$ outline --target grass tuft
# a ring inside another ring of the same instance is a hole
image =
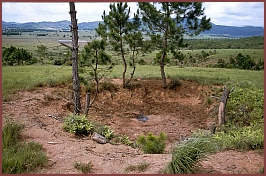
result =
[[[2,131],[3,137],[2,143],[3,147],[2,152],[2,172],[5,174],[14,174],[31,173],[39,167],[44,166],[48,159],[40,144],[33,142],[25,143],[27,142],[21,142],[20,139],[20,135],[23,129],[22,125],[12,122],[8,122],[4,127]]]

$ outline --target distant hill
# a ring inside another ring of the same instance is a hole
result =
[[[260,36],[264,36],[264,28],[262,27],[246,26],[242,27],[230,26],[217,25],[213,23],[212,24],[212,29],[208,31],[206,31],[200,34],[205,34],[217,36],[240,37]],[[69,30],[70,21],[64,20],[63,21],[53,22],[46,21],[42,22],[34,22],[22,23],[8,22],[2,21],[2,30],[9,28],[21,30],[24,29],[37,30],[35,29],[41,30],[39,29],[48,30]],[[96,21],[92,22],[86,22],[78,23],[78,26],[79,30],[93,30],[97,27],[99,23],[102,23],[102,21]]]
[[[259,36],[264,36],[264,28],[262,27],[246,26],[242,27],[230,26],[216,25],[212,23],[212,27],[211,30],[203,32],[202,34],[216,35],[220,35],[236,37],[242,37]]]

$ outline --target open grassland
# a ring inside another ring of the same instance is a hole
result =
[[[23,48],[32,53],[34,57],[42,57],[37,53],[38,47],[36,46],[44,45],[48,50],[49,56],[55,59],[62,59],[64,52],[65,54],[68,50],[67,48],[59,44],[58,40],[71,40],[71,32],[46,32],[48,36],[36,36],[39,32],[33,33],[23,33],[22,35],[14,36],[2,36],[2,47],[6,48],[12,46],[16,47]],[[180,52],[185,55],[186,59],[185,60],[189,63],[192,59],[198,60],[201,56],[203,51],[209,54],[202,65],[202,63],[198,66],[205,66],[209,64],[216,64],[219,59],[222,59],[229,62],[230,57],[234,57],[238,55],[238,53],[242,53],[244,55],[248,55],[256,61],[264,59],[264,49],[194,49],[192,50],[184,49]],[[98,39],[95,31],[86,30],[82,31],[79,31],[79,39],[85,41],[91,41],[94,39]],[[148,64],[154,64],[154,59],[158,51],[153,51],[152,53],[148,53],[143,55],[142,54],[138,56],[137,61],[142,59]],[[113,57],[113,61],[117,64],[122,64],[121,58],[110,53]],[[81,53],[86,42],[79,43],[79,50]],[[234,44],[236,39],[229,40]],[[172,58],[171,54],[169,54],[169,58]],[[175,62],[171,64],[175,66]],[[197,66],[194,63],[193,66]],[[215,46],[212,47],[215,48]]]
[[[29,66],[17,66],[11,67],[13,66],[2,67],[2,96],[3,100],[5,100],[9,98],[11,93],[12,94],[17,91],[27,89],[27,90],[32,89],[39,86],[46,85],[54,86],[64,82],[66,82],[71,79],[71,67],[48,66],[40,66],[33,65]]]
[[[33,89],[34,87],[46,85],[53,86],[69,81],[71,81],[71,66],[54,66],[50,65],[44,66],[33,65],[31,66],[6,66],[2,67],[2,92],[3,100],[7,100],[9,96],[17,91],[25,89]],[[202,84],[213,85],[217,84],[222,85],[228,85],[233,86],[237,84],[244,84],[248,82],[253,84],[256,88],[263,89],[264,85],[263,81],[264,79],[263,75],[263,71],[256,71],[233,69],[208,68],[192,67],[187,67],[181,68],[173,66],[167,66],[165,69],[168,78],[175,78],[187,80],[191,80],[196,81]],[[161,79],[159,66],[150,66],[144,65],[142,66],[138,65],[135,74],[134,78],[151,79]],[[117,64],[108,78],[121,78],[122,76],[123,66]],[[127,78],[131,72],[132,68],[130,67],[128,69]]]

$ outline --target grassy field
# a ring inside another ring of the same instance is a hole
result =
[[[44,66],[33,65],[31,66],[6,66],[2,67],[2,94],[3,100],[8,100],[10,94],[12,94],[19,90],[28,89],[32,89],[35,87],[45,85],[55,86],[64,82],[71,81],[71,66],[54,66],[50,65]],[[263,89],[264,85],[263,71],[253,71],[233,69],[208,68],[192,67],[186,67],[182,68],[173,66],[167,66],[165,69],[167,78],[177,78],[187,80],[191,80],[196,81],[202,84],[211,85],[228,85],[245,84],[248,82],[254,84],[254,86],[260,89]],[[161,79],[160,74],[160,70],[159,66],[150,66],[144,65],[142,66],[138,65],[135,74],[134,78],[151,79]],[[117,64],[108,78],[121,78],[122,74],[123,66]],[[131,67],[128,68],[127,76],[128,78],[132,69]]]
[[[42,44],[48,48],[49,55],[55,59],[57,58],[59,59],[63,57],[62,55],[68,51],[67,47],[61,46],[58,42],[58,40],[71,40],[71,32],[44,32],[48,34],[47,36],[36,36],[36,34],[40,32],[36,32],[32,33],[24,33],[18,36],[2,36],[2,47],[10,47],[11,45],[16,47],[23,48],[32,53],[34,57],[41,57],[37,53],[37,46]],[[244,55],[248,55],[256,61],[264,58],[264,49],[203,49],[199,49],[197,50],[180,50],[186,57],[187,62],[190,62],[190,57],[194,58],[197,60],[202,51],[215,53],[207,57],[206,63],[200,66],[211,64],[216,64],[219,59],[223,59],[226,61],[228,61],[230,57],[235,57],[238,53],[242,53]],[[88,41],[92,41],[93,39],[97,39],[95,31],[87,31],[79,31],[80,40]],[[159,51],[155,51],[149,54],[140,55],[137,60],[144,59],[148,64],[152,64],[157,52]],[[113,55],[114,62],[118,64],[122,64],[121,58]],[[79,43],[79,51],[82,51],[84,46],[87,43]],[[197,64],[190,65],[189,66],[197,66]]]
[[[20,90],[28,89],[26,90],[32,89],[35,87],[45,85],[50,85],[52,86],[71,80],[71,67],[48,66],[40,66],[33,65],[29,66],[19,66],[11,67],[13,66],[2,67],[2,96],[3,100],[5,100],[9,98],[11,94],[12,94]]]

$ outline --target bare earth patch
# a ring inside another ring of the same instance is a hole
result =
[[[138,149],[123,145],[99,144],[89,138],[91,137],[78,138],[62,130],[64,118],[72,112],[73,105],[71,101],[72,93],[71,87],[67,85],[59,87],[40,87],[35,90],[18,92],[14,97],[12,101],[2,103],[3,126],[6,118],[16,120],[25,125],[25,129],[23,133],[24,137],[27,141],[35,141],[41,143],[46,151],[49,158],[48,166],[38,171],[38,173],[51,174],[77,174],[82,172],[74,168],[74,163],[79,162],[86,163],[91,162],[93,165],[92,169],[93,173],[113,174],[118,173],[133,173],[156,174],[160,172],[171,159],[171,149],[178,141],[191,134],[191,130],[203,129],[207,129],[207,125],[212,119],[210,115],[214,108],[214,105],[207,105],[207,97],[211,95],[211,88],[187,81],[181,81],[182,85],[175,90],[163,89],[161,84],[161,80],[134,80],[132,89],[121,89],[121,80],[117,79],[112,81],[120,86],[117,90],[109,90],[101,91],[97,100],[89,112],[89,116],[90,120],[107,125],[114,130],[116,135],[121,135],[126,134],[133,141],[137,139],[138,135],[150,132],[159,135],[161,131],[167,133],[167,146],[165,154],[144,154]],[[255,151],[239,152],[230,150],[211,155],[205,160],[201,162],[204,169],[203,173],[256,173],[263,167],[263,163],[264,156]],[[126,168],[131,165],[139,165],[145,163],[149,166],[143,172],[137,171],[126,171]],[[139,114],[143,114],[149,118],[146,122],[141,122],[134,117]],[[82,105],[85,105],[85,92],[82,90]]]

